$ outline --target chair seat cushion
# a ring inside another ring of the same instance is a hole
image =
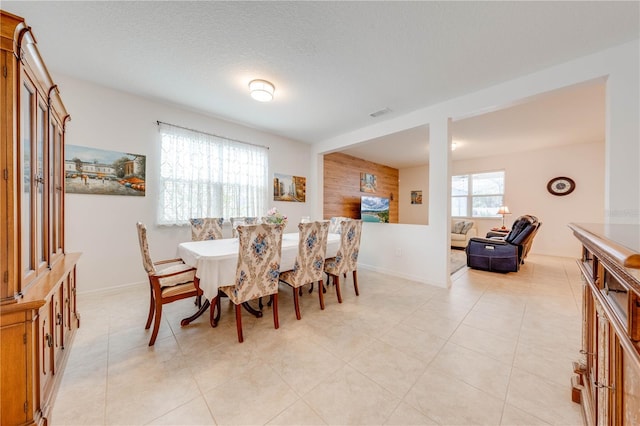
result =
[[[334,275],[338,275],[342,272],[339,269],[339,264],[336,258],[334,257],[332,258],[326,259],[325,262],[324,271],[329,274]]]
[[[195,277],[195,269],[185,264],[176,264],[156,271],[154,275],[158,276],[171,275],[165,278],[159,278],[160,285],[162,288],[167,287],[171,287],[176,285],[194,281]]]
[[[304,285],[304,283],[298,283],[296,279],[294,278],[295,276],[295,271],[293,270],[288,270],[290,271],[285,271],[280,273],[279,278],[279,280],[284,282],[290,285],[295,288]]]
[[[464,241],[467,239],[466,235],[464,234],[455,233],[451,233],[451,240]]]
[[[189,283],[180,284],[169,287],[162,287],[162,298],[166,298],[187,293],[194,292],[197,290],[193,282],[187,282]]]

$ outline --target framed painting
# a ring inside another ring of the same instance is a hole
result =
[[[364,173],[360,173],[360,192],[375,193],[377,184],[376,181],[376,176],[372,174]]]
[[[306,177],[294,176],[274,173],[273,187],[274,195],[274,201],[302,202],[306,202]]]
[[[145,182],[146,156],[137,154],[127,153],[73,145],[65,145],[65,193],[108,195],[145,196]]]
[[[411,204],[422,204],[422,190],[417,190],[415,191],[411,191]]]

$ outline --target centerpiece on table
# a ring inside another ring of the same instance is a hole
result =
[[[274,207],[269,210],[264,218],[265,223],[276,224],[281,224],[286,227],[287,221],[287,216],[278,211],[277,208]]]

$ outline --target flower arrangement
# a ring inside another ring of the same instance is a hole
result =
[[[276,207],[272,207],[267,213],[265,217],[267,223],[277,224],[281,224],[286,225],[287,221],[288,220],[286,215],[284,215],[278,211]]]

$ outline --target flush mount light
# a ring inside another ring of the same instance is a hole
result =
[[[258,101],[263,102],[268,102],[272,100],[275,88],[274,88],[273,84],[265,80],[255,79],[257,80],[252,80],[249,84],[249,88],[252,98]]]

